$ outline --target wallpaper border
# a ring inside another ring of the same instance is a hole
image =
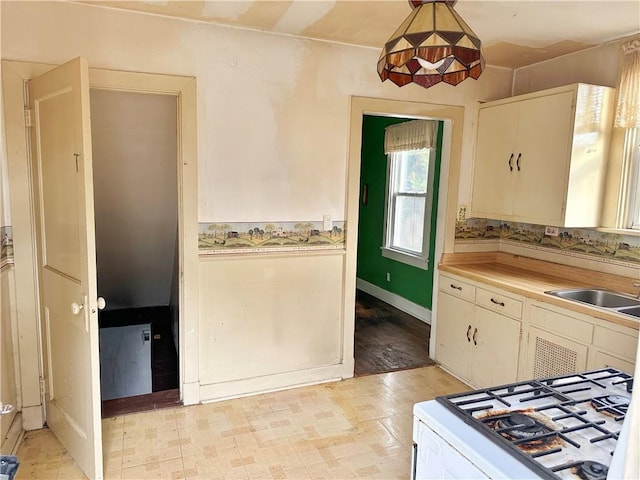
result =
[[[2,226],[0,229],[0,263],[2,266],[13,263],[13,247],[12,226]]]
[[[545,234],[545,226],[493,220],[477,219],[470,219],[456,223],[455,242],[461,244],[493,242],[498,241],[544,251],[552,251],[570,256],[588,258],[615,264],[640,266],[640,237],[610,232],[603,232],[595,230],[582,228],[559,228],[558,236],[550,236]]]
[[[198,226],[198,247],[200,255],[211,255],[245,253],[293,252],[302,251],[331,250],[345,250],[346,230],[344,221],[331,221],[331,229],[325,230],[324,222],[312,221],[298,221],[270,222],[258,221],[256,222],[201,222]]]

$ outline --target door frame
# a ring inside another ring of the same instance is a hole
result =
[[[19,338],[19,356],[23,425],[26,430],[42,428],[44,420],[41,390],[42,356],[37,263],[35,256],[36,248],[36,220],[34,216],[33,165],[27,140],[26,81],[59,65],[2,60],[2,84],[11,212],[13,237]],[[178,148],[177,157],[178,189],[179,280],[179,367],[181,399],[185,405],[199,403],[198,352],[199,303],[197,192],[196,77],[143,73],[89,68],[90,88],[157,94],[174,95],[178,101]]]
[[[435,271],[442,255],[454,251],[455,221],[463,137],[464,107],[364,97],[352,96],[350,104],[350,125],[348,149],[347,192],[347,223],[353,227],[346,239],[346,247],[343,314],[344,322],[343,338],[353,338],[355,329],[355,302],[358,234],[357,229],[359,213],[362,125],[364,115],[374,115],[391,117],[430,118],[444,121],[444,125],[437,215],[436,238],[434,256],[434,272],[432,313],[437,309],[436,299],[438,287],[438,276]],[[354,342],[343,342],[343,378],[352,377],[354,370]],[[435,358],[436,350],[435,334],[430,336],[429,354],[431,358]],[[437,315],[432,314],[431,333],[436,331]]]

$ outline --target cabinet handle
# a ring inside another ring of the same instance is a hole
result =
[[[453,284],[450,284],[450,286],[453,290],[454,289],[461,291],[462,289],[462,287],[461,286],[457,286]]]
[[[477,344],[476,338],[478,330],[476,327],[474,330],[473,337],[473,341],[474,345],[478,345]]]
[[[519,171],[521,170],[520,168],[520,164],[519,166],[520,159],[522,155],[523,154],[519,153],[517,158],[516,161],[517,170]]]
[[[512,153],[509,159],[508,163],[510,171],[514,171],[513,170],[512,162],[514,154]]]
[[[472,326],[471,328],[471,324],[470,326],[469,324],[466,336],[469,343],[470,341],[471,343],[470,333]]]
[[[500,302],[496,300],[493,298],[491,298],[490,301],[495,304],[500,306],[503,307],[505,306],[505,304],[504,302]]]

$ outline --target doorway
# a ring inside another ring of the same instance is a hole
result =
[[[178,275],[179,245],[178,241],[177,114],[177,96],[118,91],[90,88],[97,274],[98,295],[105,299],[106,306],[99,314],[100,367],[102,410],[103,417],[172,405],[179,401],[178,376],[179,332]]]
[[[436,218],[442,147],[443,122],[433,119],[421,119],[382,115],[363,115],[360,173],[360,195],[358,225],[355,346],[355,375],[363,375],[415,368],[432,364],[429,354],[430,319],[434,270],[434,255],[436,226]],[[385,138],[389,129],[405,131],[417,127],[429,132],[429,148],[387,155]],[[406,245],[408,236],[413,240],[410,252],[406,246],[399,250],[386,244],[390,228],[398,229],[396,236],[401,237]],[[396,193],[397,188],[408,189],[411,193]],[[389,165],[396,165],[393,175]]]
[[[434,265],[438,264],[443,254],[453,252],[459,175],[463,141],[464,107],[362,97],[353,97],[351,101],[349,147],[347,221],[358,222],[361,206],[360,170],[363,129],[363,119],[365,115],[414,118],[429,118],[441,120],[443,124],[441,167],[439,176],[438,203],[435,229],[436,233],[433,253]],[[358,243],[358,235],[349,235],[346,240],[347,246],[345,277],[345,319],[344,332],[345,338],[355,333],[355,322]],[[354,354],[355,348],[354,343],[344,343],[345,370],[352,373],[355,369]],[[437,302],[434,294],[430,319],[432,333],[437,329]],[[429,358],[436,358],[436,339],[431,335],[429,341]],[[438,275],[433,276],[433,292],[438,290]]]
[[[64,330],[60,337],[63,355],[86,355],[83,359],[71,362],[53,358],[47,348],[46,326],[50,316],[40,301],[34,302],[42,291],[39,274],[41,257],[33,253],[39,250],[37,173],[34,158],[24,134],[30,135],[34,110],[26,110],[31,82],[50,72],[59,75],[59,69],[47,64],[2,60],[2,72],[8,172],[12,180],[10,196],[14,218],[13,237],[20,240],[14,248],[16,291],[16,308],[23,313],[18,344],[23,424],[34,430],[47,423],[57,437],[70,439],[65,441],[70,453],[90,478],[102,476],[102,465],[98,351],[97,288],[91,284],[84,293],[73,290],[74,297],[69,300],[69,292],[59,292],[49,298],[57,302],[56,310],[70,322],[77,328]],[[80,112],[81,120],[77,115],[77,107],[89,106],[90,88],[168,95],[174,96],[178,103],[178,148],[179,222],[178,235],[180,276],[177,289],[179,293],[179,379],[182,404],[189,405],[199,403],[198,354],[199,347],[198,298],[196,85],[195,77],[154,74],[87,68],[86,59],[78,59],[68,64],[73,67],[74,82],[82,85],[54,87],[59,95],[74,95],[74,114],[71,122],[53,122],[56,128],[68,125],[76,129],[75,134],[55,135],[48,140],[63,138],[68,143],[81,138],[80,152],[74,147],[64,158],[71,161],[67,164],[76,174],[83,169],[84,160],[91,157],[91,149],[85,146],[90,136],[81,124],[89,117]],[[50,388],[50,369],[55,365],[58,371],[56,386],[72,390],[74,394],[63,397],[68,414],[52,416],[51,403],[61,391]],[[71,206],[89,215],[93,225],[93,195],[75,199]],[[94,252],[93,227],[90,232],[79,228],[77,233],[90,238],[85,242],[88,252]],[[83,249],[78,260],[83,265],[90,261],[91,256]],[[93,180],[89,183],[74,181],[84,189],[93,187]],[[96,281],[97,276],[93,270],[84,280]],[[66,248],[65,253],[77,257],[78,251]],[[80,343],[71,337],[71,333],[84,336]],[[57,82],[68,82],[65,74]],[[69,190],[68,181],[60,191]],[[64,227],[62,222],[55,222],[56,226]],[[67,208],[59,211],[66,214]]]

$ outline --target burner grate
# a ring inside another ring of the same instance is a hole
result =
[[[592,371],[511,384],[435,398],[463,419],[468,424],[478,429],[508,452],[524,461],[545,478],[558,478],[558,473],[572,469],[583,472],[589,480],[599,478],[600,465],[610,462],[626,411],[624,391],[632,392],[633,377],[612,367]],[[599,457],[596,461],[587,461],[586,451],[588,445],[593,445]],[[521,415],[511,424],[497,424],[499,420],[514,414]],[[543,427],[534,427],[532,421],[524,420],[525,415],[532,415]],[[528,435],[512,434],[517,426],[523,428]]]

